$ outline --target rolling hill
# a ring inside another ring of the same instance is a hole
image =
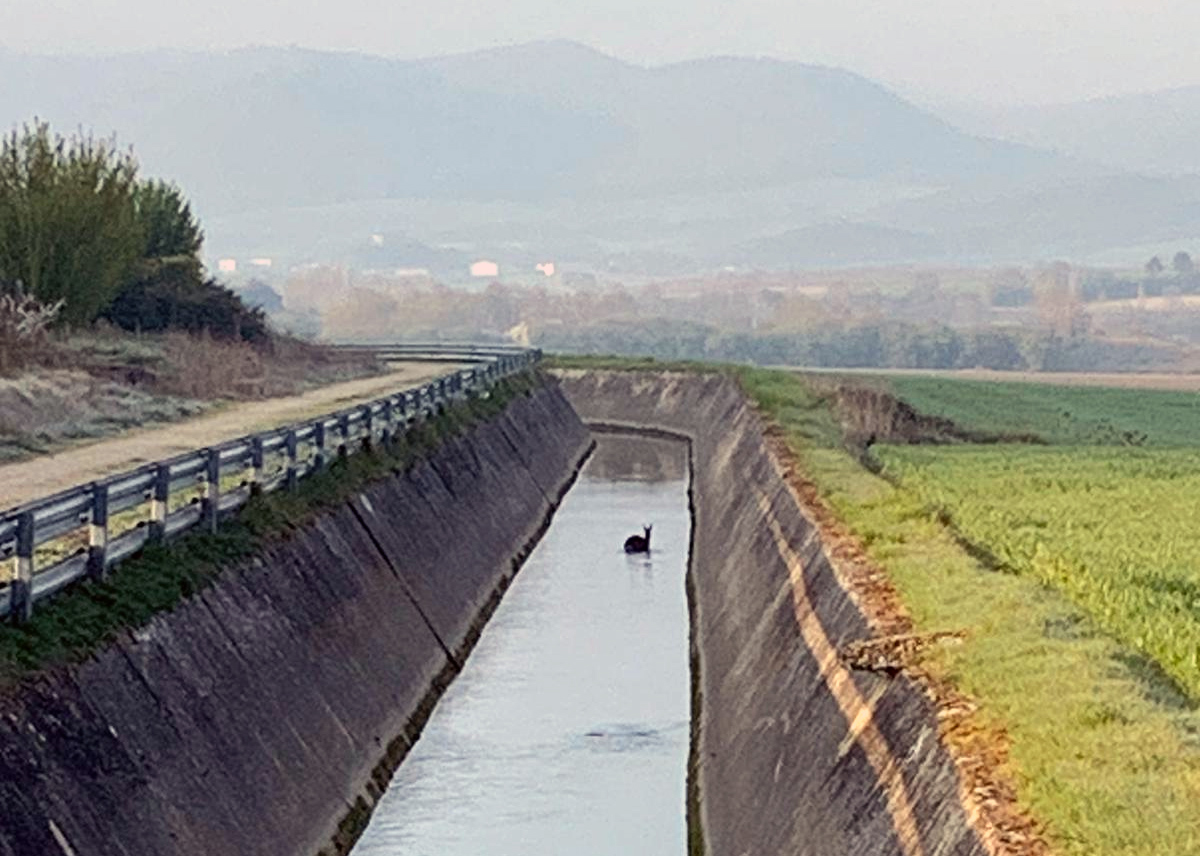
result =
[[[717,58],[655,68],[629,65],[573,43],[551,42],[418,62],[292,49],[247,49],[224,53],[156,53],[95,58],[0,55],[0,122],[7,126],[38,114],[60,128],[83,127],[133,143],[149,170],[174,177],[217,209],[337,202],[358,198],[543,199],[590,192],[610,198],[781,185],[824,177],[901,180],[932,185],[971,177],[1012,180],[1062,172],[1066,161],[1020,146],[970,137],[859,75],[836,69],[759,59]]]
[[[1142,202],[1125,212],[1110,170],[1078,158],[966,133],[872,81],[845,70],[765,59],[718,57],[657,67],[634,66],[571,42],[542,42],[455,56],[412,61],[295,49],[257,48],[205,53],[161,52],[101,57],[53,57],[0,53],[0,126],[42,116],[59,129],[85,128],[133,144],[146,172],[172,178],[187,190],[209,229],[211,252],[266,253],[287,262],[353,259],[370,231],[407,235],[417,255],[452,246],[456,252],[554,257],[597,266],[613,254],[681,255],[717,265],[735,259],[771,266],[858,262],[856,246],[875,262],[939,260],[965,255],[1017,256],[1108,247],[1127,231],[1151,241],[1173,225],[1160,215],[1146,222]],[[1165,212],[1186,211],[1199,200],[1196,188],[1125,175],[1125,186],[1136,199],[1159,199]],[[1087,207],[1079,217],[1080,201],[1101,198],[1104,208]]]

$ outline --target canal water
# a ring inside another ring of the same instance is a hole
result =
[[[399,770],[352,854],[360,856],[667,856],[686,853],[685,793],[689,730],[688,622],[685,581],[690,532],[684,445],[668,441],[606,435],[492,618],[463,670],[438,704],[420,740]],[[621,545],[644,524],[653,524],[650,557],[624,555]]]

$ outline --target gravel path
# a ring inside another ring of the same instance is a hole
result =
[[[457,368],[453,365],[424,363],[396,363],[388,374],[316,388],[301,395],[237,404],[204,416],[155,428],[136,430],[114,438],[88,443],[26,460],[0,466],[0,509],[10,508],[53,493],[148,463],[259,431],[314,417],[354,404],[413,387]]]

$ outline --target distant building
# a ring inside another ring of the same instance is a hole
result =
[[[530,332],[527,322],[522,321],[505,332],[506,337],[515,343],[527,347],[530,345]]]
[[[227,259],[218,259],[218,271],[226,274],[236,273],[237,269],[237,261],[234,259]]]
[[[273,260],[270,258],[261,257],[257,258],[253,258],[249,260],[249,265],[262,268],[271,268],[273,264]]]
[[[500,270],[498,263],[488,260],[480,260],[470,264],[470,276],[478,278],[491,277],[495,277],[499,276]]]
[[[535,269],[547,277],[551,277],[555,275],[556,270],[556,266],[554,262],[546,262],[537,264]]]

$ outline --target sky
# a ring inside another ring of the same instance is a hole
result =
[[[850,68],[926,102],[1047,103],[1200,83],[1200,56],[1192,37],[1200,28],[1200,4],[1193,0],[709,0],[509,0],[502,3],[471,0],[217,0],[169,3],[158,0],[0,0],[0,45],[10,50],[40,53],[105,53],[162,48],[224,49],[249,45],[292,45],[405,57],[421,57],[552,38],[574,39],[634,63],[656,64],[717,54],[761,55]]]

